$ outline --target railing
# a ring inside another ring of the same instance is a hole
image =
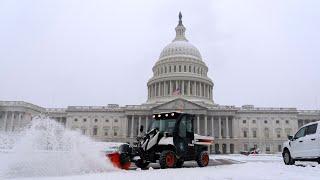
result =
[[[57,112],[61,113],[59,112],[66,112],[66,108],[46,108],[46,111],[52,113]]]
[[[320,110],[298,110],[298,113],[301,114],[316,114],[320,115]]]

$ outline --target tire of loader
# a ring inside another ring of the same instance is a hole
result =
[[[178,168],[182,168],[183,164],[184,164],[184,160],[182,159],[178,159],[176,163],[176,167]]]
[[[199,167],[204,167],[208,165],[209,163],[209,155],[207,151],[201,151],[203,152],[199,153],[196,160]]]
[[[167,150],[166,150],[162,152],[159,159],[160,168],[164,169],[167,168],[171,168],[175,167],[177,159],[176,160],[176,155],[173,151]]]
[[[136,161],[135,164],[136,166],[142,169],[145,169],[149,164],[149,162],[142,162],[144,161],[140,159]]]

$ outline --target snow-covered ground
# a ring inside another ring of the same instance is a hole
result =
[[[114,168],[110,162],[106,159],[105,154],[101,151],[109,151],[115,144],[98,143],[76,132],[69,130],[49,119],[34,119],[29,129],[27,129],[18,136],[0,134],[0,166],[0,179],[8,178],[22,180],[69,180],[73,179],[82,180],[165,180],[221,180],[219,179],[268,180],[286,179],[293,180],[316,180],[320,179],[320,164],[309,162],[297,162],[298,166],[286,166],[282,161],[281,155],[252,155],[248,156],[242,155],[211,155],[210,166],[201,168],[188,164],[189,168],[171,169],[158,169],[159,166],[153,166],[147,170],[121,170]]]
[[[57,177],[17,178],[27,180],[31,179],[44,180],[69,180],[73,179],[82,180],[88,179],[103,180],[113,179],[118,180],[163,180],[203,180],[236,179],[255,180],[259,179],[268,180],[282,179],[299,180],[303,179],[314,180],[319,179],[320,175],[320,167],[315,163],[297,163],[305,165],[305,167],[301,166],[287,166],[283,164],[281,156],[277,155],[257,155],[253,156],[235,155],[216,155],[210,157],[213,159],[230,159],[245,162],[236,164],[211,166],[203,168],[193,168],[171,169],[162,169],[136,170],[124,171],[126,170],[116,170],[108,172],[94,173],[81,175]]]

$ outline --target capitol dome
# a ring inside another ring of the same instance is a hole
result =
[[[202,60],[201,55],[198,49],[193,45],[187,41],[185,40],[176,40],[178,41],[174,41],[166,46],[162,51],[159,58],[160,60],[164,58],[178,56],[184,55],[185,56],[189,56],[199,60]]]
[[[153,77],[148,82],[148,98],[147,103],[161,103],[170,101],[179,98],[185,99],[191,101],[209,104],[213,104],[213,97],[212,92],[214,84],[211,79],[207,76],[208,68],[202,58],[199,50],[186,39],[185,34],[186,29],[182,23],[182,16],[179,12],[179,21],[177,27],[175,28],[176,34],[175,39],[161,51],[160,56],[153,68]]]

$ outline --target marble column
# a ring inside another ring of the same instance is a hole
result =
[[[141,121],[141,116],[139,116],[138,127],[138,135],[140,136],[141,135],[140,131]]]
[[[4,124],[3,129],[5,131],[6,131],[7,123],[8,112],[6,111],[5,110],[4,122],[3,126]]]
[[[200,115],[197,115],[197,134],[200,134]]]
[[[158,95],[159,96],[161,96],[161,82],[159,82],[158,85],[158,92],[159,90]]]
[[[207,120],[208,122],[207,116],[206,114],[205,117],[205,136],[209,135],[208,134],[208,128],[207,123],[208,125]]]
[[[148,132],[149,122],[148,123],[149,119],[148,121],[148,115],[146,115],[145,119],[146,121],[146,125],[145,130],[146,134]]]
[[[21,128],[22,114],[23,113],[19,113],[18,116],[19,117],[18,122],[18,127]]]
[[[184,95],[184,80],[182,80],[182,82],[181,87],[182,85],[181,90],[181,95]]]
[[[221,126],[221,116],[219,116],[218,121],[218,127],[219,133],[218,136],[220,140],[222,137],[222,133],[221,129],[222,131]]]
[[[175,81],[176,85],[176,86],[174,90],[175,92],[178,88],[178,80]]]
[[[134,124],[134,115],[132,115],[131,122],[131,132],[130,135],[131,133],[130,137],[133,138]]]
[[[167,94],[167,84],[165,80],[164,83],[164,88],[163,95],[166,96]]]
[[[169,83],[170,81],[170,85],[169,89],[170,89],[169,95],[171,96],[173,91],[172,82],[170,79]]]
[[[11,121],[11,125],[10,130],[13,131],[14,121],[15,116],[15,112],[12,112]]]
[[[229,139],[230,138],[229,131],[229,119],[227,115],[226,118],[226,138]]]
[[[213,138],[214,136],[214,116],[211,116],[211,134]]]
[[[196,89],[196,83],[197,82],[193,81],[193,96],[197,96]]]
[[[190,92],[191,88],[191,84],[189,79],[188,84],[188,88],[187,91],[188,89],[187,94],[189,96],[192,94]]]

